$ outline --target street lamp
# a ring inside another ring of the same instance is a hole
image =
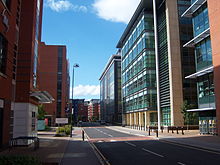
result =
[[[74,83],[74,68],[78,68],[79,66],[79,64],[74,64],[73,66],[73,70],[72,83],[72,103],[71,116],[70,121],[71,119],[71,124],[70,137],[72,137],[72,133],[73,119],[73,97]]]

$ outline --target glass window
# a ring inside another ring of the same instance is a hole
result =
[[[208,38],[204,40],[195,46],[195,52],[197,60],[197,71],[207,67],[211,65],[212,65],[212,54],[211,43],[210,38]]]
[[[201,33],[208,28],[209,28],[209,22],[208,13],[207,4],[204,5],[195,13],[193,18],[194,32],[194,36],[196,36]]]
[[[8,43],[5,37],[0,33],[0,72],[5,73],[6,71],[6,65],[7,51],[7,45]]]

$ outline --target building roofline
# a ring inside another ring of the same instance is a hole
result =
[[[120,60],[121,62],[121,55],[112,55],[109,59],[107,64],[104,69],[104,70],[101,75],[99,79],[100,80],[101,80],[109,69],[109,68],[112,64],[112,62],[116,60]],[[118,57],[120,58],[117,58]]]
[[[129,22],[127,26],[118,43],[116,47],[117,48],[122,48],[123,42],[129,33],[132,28],[134,24],[135,23],[142,12],[147,10],[149,9],[153,10],[153,0],[141,0],[141,1],[138,6],[132,17]],[[158,5],[164,2],[166,0],[156,0],[157,5]]]

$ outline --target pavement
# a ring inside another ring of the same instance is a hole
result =
[[[33,146],[27,147],[18,147],[0,152],[0,155],[29,155],[38,157],[45,165],[55,165],[62,164],[60,165],[79,164],[83,165],[118,164],[143,164],[147,161],[152,161],[152,164],[161,163],[165,160],[161,158],[166,157],[166,163],[175,164],[195,164],[198,160],[197,156],[203,159],[202,155],[207,158],[210,158],[213,162],[210,164],[215,164],[215,160],[220,159],[220,137],[209,135],[200,135],[197,130],[185,131],[184,134],[168,133],[165,130],[163,133],[159,132],[159,137],[156,137],[154,132],[151,132],[151,136],[148,136],[148,132],[129,128],[130,127],[110,126],[105,127],[98,126],[94,127],[88,127],[84,128],[88,139],[82,140],[82,128],[78,127],[74,127],[73,132],[73,137],[54,137],[56,131],[44,132],[38,132],[40,140],[40,148],[36,150],[33,150]],[[172,153],[176,153],[175,158],[171,157]],[[191,162],[187,161],[187,156],[190,157]],[[203,164],[209,163],[204,160]],[[133,155],[137,155],[137,160]],[[179,156],[184,155],[186,156]]]
[[[73,136],[72,138],[68,137],[54,137],[55,133],[55,131],[50,131],[48,132],[44,131],[38,132],[38,136],[40,139],[40,145],[39,149],[35,150],[34,150],[32,145],[28,147],[17,147],[13,148],[10,150],[8,149],[1,152],[0,151],[0,155],[27,155],[36,157],[45,165],[70,165],[74,164],[78,165],[100,165],[101,161],[97,156],[93,149],[90,145],[86,139],[86,141],[82,141],[82,129],[78,127],[74,127],[73,130]]]
[[[151,132],[151,137],[158,140],[166,142],[174,143],[187,146],[195,147],[212,151],[219,152],[220,152],[220,138],[219,136],[207,135],[200,135],[198,130],[185,130],[184,133],[184,135],[181,134],[181,131],[180,130],[178,135],[175,130],[174,133],[167,133],[167,131],[161,132],[160,131],[158,137],[155,136],[157,135],[153,132]],[[110,128],[108,129],[116,130],[121,132],[135,135],[140,136],[148,136],[148,132],[145,131],[132,129],[128,127],[112,126],[107,128]]]

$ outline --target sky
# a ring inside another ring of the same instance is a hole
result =
[[[67,45],[67,55],[70,65],[71,87],[72,85],[72,67],[76,62],[80,67],[74,69],[74,90],[73,99],[85,99],[100,98],[100,90],[99,86],[100,84],[99,79],[110,57],[117,52],[116,46],[128,23],[138,5],[141,0],[44,0],[43,20],[42,31],[42,41],[49,45]],[[72,99],[71,92],[70,91],[70,96]]]

